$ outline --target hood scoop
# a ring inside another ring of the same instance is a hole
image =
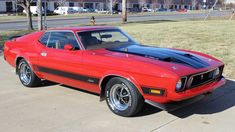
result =
[[[192,67],[197,69],[204,68],[209,66],[209,64],[195,56],[186,52],[176,50],[172,49],[163,48],[153,47],[142,45],[125,45],[121,47],[116,47],[108,48],[107,50],[115,52],[119,52],[136,55],[148,58],[162,61],[172,63],[176,63]]]

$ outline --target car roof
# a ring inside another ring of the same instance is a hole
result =
[[[117,29],[117,27],[107,26],[81,26],[77,27],[70,27],[64,28],[66,27],[60,28],[51,28],[46,31],[60,30],[70,30],[75,32],[80,31],[90,31],[95,30],[110,29]]]

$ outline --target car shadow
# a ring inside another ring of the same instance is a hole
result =
[[[35,88],[39,88],[51,86],[58,85],[58,83],[46,80],[42,80],[40,84],[38,84],[40,85]]]
[[[73,87],[67,85],[61,84],[60,86],[74,90],[76,90],[76,91],[85,93],[90,94],[97,96],[99,96],[99,94],[91,92],[81,89]]]
[[[186,118],[192,115],[197,114],[202,114],[200,115],[209,114],[213,114],[221,112],[226,110],[230,108],[235,106],[235,99],[234,101],[235,93],[235,81],[231,80],[227,80],[226,84],[223,86],[217,89],[211,94],[203,98],[199,101],[180,108],[176,110],[168,112],[168,113],[178,117],[181,118]],[[163,111],[159,109],[154,107],[147,104],[146,103],[142,111],[138,114],[135,116],[145,116],[157,113],[161,111]]]
[[[227,80],[226,84],[223,86],[217,89],[211,94],[203,98],[199,101],[180,108],[173,111],[169,111],[168,113],[178,117],[181,118],[186,118],[192,115],[197,114],[213,114],[221,112],[235,106],[235,99],[234,101],[235,93],[235,81],[231,80]],[[136,115],[133,117],[137,117],[146,116],[158,113],[162,111],[162,110],[145,103],[142,110]],[[43,80],[40,87],[45,87],[55,85],[59,85],[63,87],[78,91],[79,92],[83,92],[88,94],[92,94],[96,96],[99,96],[99,94],[94,93],[84,90],[65,85],[45,80],[44,82]]]
[[[162,111],[162,110],[150,105],[146,103],[144,103],[143,108],[140,112],[135,115],[134,117],[138,117],[145,116],[157,113]]]

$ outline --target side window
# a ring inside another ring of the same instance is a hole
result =
[[[66,44],[72,44],[75,50],[79,50],[79,48],[80,50],[79,45],[75,36],[74,33],[68,32],[67,32],[66,36],[68,40],[68,43]]]
[[[44,33],[44,35],[40,38],[39,42],[43,43],[42,44],[46,46],[49,38],[50,34],[51,33],[48,32]]]
[[[101,44],[101,40],[99,32],[82,32],[78,34],[79,37],[81,41],[86,49],[92,46],[98,45]]]
[[[50,38],[48,43],[47,46],[47,47],[52,48],[60,49],[64,49],[64,46],[67,44],[72,44],[75,50],[79,50],[79,44],[78,44],[74,35],[72,32],[51,32]]]

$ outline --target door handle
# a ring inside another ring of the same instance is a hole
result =
[[[47,55],[47,53],[43,52],[41,52],[41,56],[46,57]]]

